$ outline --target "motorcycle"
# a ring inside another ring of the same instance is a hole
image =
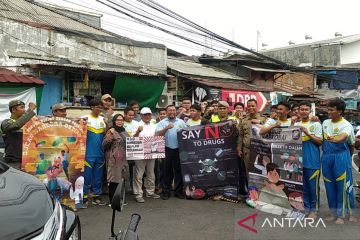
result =
[[[117,211],[121,212],[123,210],[125,199],[125,181],[123,178],[122,180],[118,185],[112,200],[111,203],[111,207],[113,210],[112,215],[111,232],[111,236],[108,240],[138,240],[139,238],[137,232],[136,234],[137,227],[141,218],[140,214],[135,213],[131,215],[131,219],[127,229],[124,231],[120,230],[118,234],[115,234],[114,229],[114,227],[116,212]]]

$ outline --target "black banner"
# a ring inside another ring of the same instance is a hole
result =
[[[205,85],[196,85],[195,88],[194,93],[194,97],[195,103],[199,104],[202,102],[207,101],[209,102],[213,100],[217,100],[217,101],[221,100],[221,89],[213,88],[209,87]]]
[[[199,199],[220,194],[232,198],[237,198],[238,190],[238,182],[239,176],[236,149],[237,128],[231,121],[224,122],[210,125],[189,127],[178,132],[181,167],[186,194],[188,198]]]

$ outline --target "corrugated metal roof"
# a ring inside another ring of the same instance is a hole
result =
[[[133,75],[144,76],[159,76],[158,72],[154,72],[147,70],[141,69],[135,70],[118,68],[110,67],[103,67],[94,65],[90,66],[77,64],[69,64],[49,63],[43,63],[39,64],[24,64],[24,66],[28,66],[33,68],[44,67],[52,67],[64,69],[66,68],[75,69],[89,70],[96,71],[107,72],[120,73]]]
[[[12,83],[31,84],[45,85],[44,81],[32,76],[23,75],[7,69],[0,69],[0,82],[3,83]]]
[[[226,79],[239,80],[246,81],[246,79],[242,78],[231,73],[202,64],[191,61],[181,60],[171,58],[167,58],[167,65],[170,69],[182,74],[196,76],[206,77],[211,78]]]
[[[356,35],[351,35],[347,36],[339,37],[323,40],[306,43],[300,44],[291,45],[283,47],[270,49],[261,51],[259,52],[263,53],[281,50],[289,49],[306,46],[313,46],[315,47],[321,45],[329,45],[342,44],[346,44],[351,43],[356,41],[360,41],[360,34],[354,34]]]
[[[51,27],[64,29],[66,30],[84,32],[100,35],[111,36],[111,35],[105,32],[89,26],[80,22],[74,20],[70,18],[52,11],[33,3],[23,0],[10,0],[12,1],[4,0],[0,0],[1,4],[0,12],[0,16],[11,19],[16,21],[27,22],[34,22],[40,24],[46,25]]]
[[[241,66],[251,70],[256,71],[263,72],[267,72],[282,73],[289,73],[292,72],[288,70],[276,69],[269,69],[265,68],[255,67],[244,65]]]
[[[37,27],[46,28],[52,28],[60,32],[64,32],[67,34],[77,34],[80,36],[86,37],[105,42],[111,42],[119,44],[143,47],[165,49],[164,45],[155,43],[136,41],[126,37],[121,36],[106,30],[98,28],[71,18],[54,9],[36,2],[29,2],[25,0],[0,0],[1,7],[0,10],[0,17],[2,17]]]

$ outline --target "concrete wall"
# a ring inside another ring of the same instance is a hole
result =
[[[360,41],[356,41],[358,42],[355,42],[344,45],[341,46],[341,64],[349,64],[360,63]]]
[[[340,45],[330,45],[318,46],[305,45],[301,46],[293,46],[285,48],[279,49],[270,50],[262,52],[263,54],[290,64],[297,66],[301,64],[306,64],[310,63],[314,66],[325,66],[329,67],[334,66],[340,66]]]
[[[166,49],[146,48],[103,42],[99,42],[91,39],[61,34],[50,30],[33,27],[13,21],[2,18],[0,18],[0,28],[6,32],[0,32],[0,65],[5,66],[17,66],[26,63],[42,63],[50,61],[55,62],[60,58],[66,58],[73,62],[79,63],[82,62],[103,63],[126,66],[132,65],[128,61],[134,62],[137,64],[142,65],[162,73],[166,73]]]

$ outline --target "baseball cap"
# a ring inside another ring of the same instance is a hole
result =
[[[219,100],[218,105],[221,106],[229,108],[229,104],[225,101],[220,101]]]
[[[140,114],[152,114],[152,113],[151,109],[147,107],[143,107],[140,112]]]
[[[109,98],[112,99],[112,96],[109,94],[104,94],[103,96],[102,94],[101,100],[104,100]]]
[[[22,101],[18,100],[13,100],[9,102],[9,108],[10,108],[20,105],[24,105],[26,104]]]
[[[52,111],[63,109],[67,109],[68,107],[61,103],[57,103],[59,104],[55,104],[51,107]]]

